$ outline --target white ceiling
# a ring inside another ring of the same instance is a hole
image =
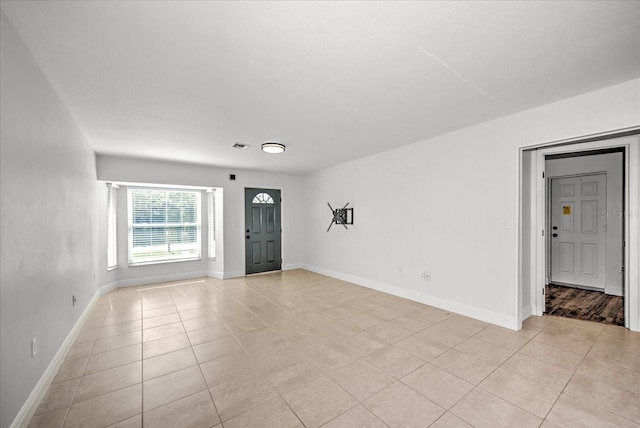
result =
[[[610,85],[640,77],[640,1],[458,2],[337,2],[75,1],[1,1],[1,6],[97,153],[172,160],[291,173],[306,173]],[[287,144],[285,155],[269,155],[259,151],[259,144],[272,139]],[[235,141],[252,145],[244,150],[229,148]]]

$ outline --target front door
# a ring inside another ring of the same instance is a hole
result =
[[[592,174],[579,176],[551,178],[551,228],[550,232],[551,248],[551,282],[562,284],[604,289],[605,285],[606,259],[606,223],[603,214],[606,209],[606,174]]]
[[[281,269],[281,205],[280,190],[245,188],[245,219],[246,261],[246,274],[250,274]]]

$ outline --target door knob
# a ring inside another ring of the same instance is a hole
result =
[[[250,239],[250,236],[248,235],[247,234],[246,239]]]
[[[553,226],[552,228],[553,230],[557,230],[559,228],[557,226]]]
[[[559,235],[557,233],[553,233],[552,235],[553,237],[557,237]]]

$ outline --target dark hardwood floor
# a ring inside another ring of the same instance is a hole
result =
[[[546,288],[546,314],[587,320],[616,325],[624,326],[624,302],[623,297],[608,295],[602,292],[586,290],[558,285],[548,285]]]

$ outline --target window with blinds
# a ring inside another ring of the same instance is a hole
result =
[[[200,191],[175,189],[135,188],[128,188],[129,214],[129,263],[134,264],[193,259],[201,258],[201,223],[200,219],[201,195]]]
[[[215,213],[216,193],[216,189],[211,189],[207,191],[208,205],[208,258],[215,259],[215,237],[216,217]]]
[[[109,271],[117,268],[117,231],[116,227],[117,211],[117,185],[111,183],[107,183],[107,267]]]

